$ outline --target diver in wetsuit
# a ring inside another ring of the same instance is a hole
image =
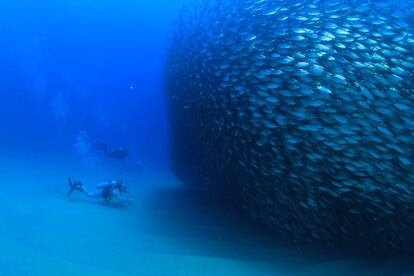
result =
[[[133,200],[128,196],[124,196],[129,193],[127,186],[123,182],[114,180],[101,183],[97,185],[96,190],[92,192],[88,192],[81,182],[80,180],[74,181],[70,178],[68,180],[69,186],[68,197],[75,189],[82,192],[89,197],[95,199],[101,199],[99,198],[105,199],[108,204],[115,199],[123,203],[127,202],[131,202]]]

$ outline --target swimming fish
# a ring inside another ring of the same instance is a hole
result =
[[[241,195],[243,199],[241,203],[252,216],[260,219],[279,232],[289,234],[299,241],[323,241],[337,246],[356,245],[374,250],[406,249],[414,237],[414,232],[410,226],[414,224],[414,162],[414,9],[411,1],[361,0],[225,0],[221,1],[204,1],[184,9],[171,34],[169,47],[166,54],[164,79],[169,119],[171,124],[171,156],[173,168],[177,175],[190,185],[219,192],[224,189]]]

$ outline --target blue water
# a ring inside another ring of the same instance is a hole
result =
[[[124,0],[1,0],[0,5],[0,181],[0,218],[0,275],[293,275],[330,275],[341,272],[345,275],[363,272],[376,276],[380,272],[392,273],[413,272],[408,256],[372,260],[332,251],[322,246],[300,246],[255,224],[230,206],[220,207],[186,190],[169,169],[168,151],[169,141],[162,80],[164,56],[172,23],[186,0],[156,0],[152,1]],[[100,200],[91,200],[80,194],[66,197],[67,187],[66,179],[70,176],[82,180],[89,189],[93,189],[97,183],[111,179],[122,179],[130,188],[134,200],[132,204],[109,206]],[[121,161],[110,159],[94,146],[103,142],[111,148],[126,147],[129,151],[128,157]],[[145,169],[135,167],[136,162],[143,162]]]
[[[141,158],[153,162],[165,162],[167,129],[163,103],[161,81],[163,54],[167,44],[170,24],[177,15],[183,1],[153,1],[148,3],[133,1],[46,1],[1,1],[0,6],[0,55],[1,109],[0,124],[7,133],[1,136],[0,145],[21,149],[26,146],[29,150],[52,151],[60,151],[74,142],[80,131],[85,131],[90,141],[103,142],[112,145],[127,145],[133,148]]]

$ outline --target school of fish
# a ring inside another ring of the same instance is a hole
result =
[[[219,191],[227,188],[241,195],[241,205],[255,218],[263,221],[277,231],[290,235],[302,242],[324,241],[335,246],[354,246],[382,251],[411,250],[414,244],[414,6],[410,1],[374,0],[223,0],[219,1],[205,1],[186,8],[176,23],[166,56],[165,71],[165,85],[169,119],[171,123],[171,156],[174,170],[183,180],[201,188]]]

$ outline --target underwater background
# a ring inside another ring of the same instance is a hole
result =
[[[76,140],[77,135],[83,130],[92,141],[134,146],[138,153],[158,162],[165,158],[166,132],[166,122],[161,92],[161,79],[163,56],[168,40],[168,31],[173,18],[178,12],[182,3],[179,1],[169,2],[158,1],[151,4],[131,1],[102,1],[98,3],[93,1],[1,1],[1,81],[2,85],[1,102],[2,108],[1,124],[7,131],[7,135],[2,135],[2,146],[12,147],[27,151],[69,151],[68,147]]]
[[[121,0],[2,0],[0,4],[0,211],[0,275],[409,275],[414,274],[412,227],[414,223],[413,146],[414,39],[413,22],[414,4],[410,1],[314,0],[233,0],[213,1],[165,0],[143,1]],[[128,202],[88,197],[100,184],[120,181],[128,187]],[[68,178],[81,181],[83,185],[68,195]]]

